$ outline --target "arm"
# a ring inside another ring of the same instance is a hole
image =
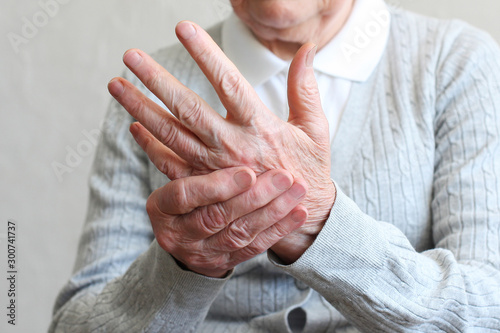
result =
[[[58,296],[55,306],[50,332],[85,332],[104,330],[113,332],[136,331],[145,328],[152,331],[162,328],[172,332],[186,332],[194,329],[203,319],[212,301],[224,284],[226,279],[213,279],[182,270],[168,254],[155,241],[148,216],[145,209],[146,201],[151,192],[149,185],[147,157],[129,134],[129,126],[133,120],[116,102],[110,108],[97,151],[90,181],[90,198],[88,215],[81,238],[73,276]]]
[[[500,328],[500,192],[498,180],[500,173],[500,121],[498,117],[500,89],[500,52],[494,41],[482,34],[468,32],[462,33],[456,27],[448,32],[459,34],[453,42],[443,46],[437,66],[436,113],[434,126],[436,143],[433,194],[431,206],[433,227],[432,232],[435,248],[421,253],[415,251],[403,233],[392,225],[373,219],[365,214],[340,190],[328,221],[315,242],[298,261],[289,266],[279,266],[317,290],[361,330],[372,332],[419,332],[441,331],[450,332],[498,332]],[[273,258],[278,265],[280,260]]]

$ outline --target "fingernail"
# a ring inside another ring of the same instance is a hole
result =
[[[274,175],[272,179],[272,182],[275,187],[276,188],[281,191],[283,191],[289,189],[291,185],[291,180],[286,176],[283,174],[279,173],[275,175]]]
[[[124,91],[124,87],[123,85],[118,79],[114,78],[108,84],[108,89],[111,95],[115,97],[119,97],[123,92]]]
[[[124,61],[126,65],[133,68],[133,67],[137,67],[142,61],[143,59],[141,55],[138,52],[134,51],[128,51],[124,56]]]
[[[302,210],[299,210],[292,213],[291,217],[294,222],[299,223],[303,221],[307,218],[307,214],[306,212]]]
[[[290,188],[289,192],[295,199],[299,199],[301,198],[306,194],[306,190],[303,185],[299,184],[300,183],[296,183]]]
[[[317,46],[314,46],[308,53],[306,57],[306,67],[312,67],[315,55],[317,50]]]
[[[237,172],[234,176],[234,180],[237,185],[241,188],[247,188],[251,185],[252,181],[252,175],[246,171],[239,171],[241,172]]]
[[[180,23],[179,23],[177,31],[179,36],[184,39],[187,40],[196,34],[196,30],[194,26],[191,23],[187,22],[182,22]]]

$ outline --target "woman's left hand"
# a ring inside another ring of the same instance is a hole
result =
[[[271,169],[286,169],[296,177],[305,179],[308,184],[308,195],[303,204],[308,209],[309,217],[305,225],[281,241],[272,248],[284,261],[292,262],[310,246],[326,221],[335,199],[335,187],[330,178],[330,153],[328,123],[323,112],[312,65],[315,49],[314,44],[306,44],[298,51],[290,66],[288,81],[288,101],[290,110],[288,122],[282,121],[265,106],[251,86],[205,31],[193,23],[184,21],[178,24],[176,32],[180,40],[214,87],[227,112],[227,117],[223,118],[195,93],[183,85],[150,57],[140,50],[128,50],[124,56],[124,62],[132,71],[169,109],[175,117],[150,100],[129,82],[121,78],[115,78],[108,84],[109,91],[140,124],[136,123],[131,126],[131,132],[154,164],[171,179],[207,173],[220,169],[237,166],[249,166],[259,175]]]

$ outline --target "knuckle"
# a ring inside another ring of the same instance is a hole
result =
[[[248,245],[248,242],[239,238],[231,237],[227,237],[225,240],[225,247],[228,251],[232,252],[243,249],[244,248]]]
[[[159,69],[153,69],[147,76],[145,80],[145,84],[148,88],[148,89],[153,91],[161,89],[163,81],[163,76]]]
[[[224,72],[220,77],[219,84],[219,90],[224,97],[225,98],[232,98],[239,95],[239,93],[243,86],[242,81],[241,75],[237,71],[233,69],[229,69]]]
[[[226,239],[226,243],[227,247],[231,250],[237,250],[245,248],[249,244],[253,241],[253,237],[251,233],[246,226],[249,225],[245,221],[240,219],[232,223],[227,229]]]
[[[277,223],[272,227],[273,229],[273,235],[272,239],[276,241],[277,241],[283,238],[288,235],[291,231],[287,226],[282,223]]]
[[[266,188],[265,192],[263,191],[248,191],[248,192],[244,194],[247,196],[247,200],[246,200],[253,209],[261,208],[262,207],[269,203],[270,200],[267,198],[268,194],[268,190]]]
[[[224,204],[220,203],[216,203],[209,206],[208,207],[208,212],[211,219],[220,222],[219,226],[220,225],[225,225],[227,220],[228,213],[226,208]]]
[[[210,157],[206,152],[206,151],[199,146],[198,147],[194,147],[192,156],[190,162],[191,160],[191,165],[195,168],[203,171],[199,173],[202,174],[206,174],[211,172],[217,167],[213,165],[212,164]]]
[[[175,127],[175,124],[167,117],[163,117],[156,122],[155,128],[155,132],[158,133],[158,137],[162,143],[164,143],[168,147],[172,147],[176,141],[178,136],[178,132]]]
[[[318,87],[316,81],[312,80],[308,80],[304,85],[302,91],[302,96],[308,103],[313,104],[317,104],[319,100],[319,96],[320,98]]]
[[[176,180],[181,179],[184,175],[189,174],[189,172],[187,168],[183,170],[177,168],[171,164],[171,160],[162,158],[157,158],[159,159],[152,160],[154,164],[160,172],[167,176],[169,180]]]
[[[141,119],[146,115],[148,114],[149,110],[148,102],[149,102],[148,98],[141,94],[136,94],[134,98],[128,101],[129,105],[127,106],[127,110],[129,110],[133,113],[136,118],[141,118]]]
[[[169,174],[170,176],[170,161],[166,159],[160,159],[153,161],[153,162],[158,169],[159,171],[168,176]],[[175,177],[174,179],[176,179]]]
[[[200,62],[206,64],[214,60],[215,58],[214,51],[209,48],[201,48],[196,52],[194,53],[193,58],[199,59],[197,60]]]
[[[209,234],[214,234],[220,231],[226,224],[225,214],[223,209],[220,204],[215,204],[203,207],[198,211],[200,215],[200,226],[203,230],[204,233]]]
[[[262,253],[268,249],[262,245],[259,241],[256,241],[242,249],[241,252],[242,256],[246,259],[252,258]]]
[[[200,123],[202,117],[203,111],[203,107],[200,99],[193,96],[189,96],[186,94],[182,94],[179,101],[177,105],[177,112],[179,116],[179,120],[184,124],[191,126],[195,126]]]
[[[173,207],[178,207],[181,211],[185,211],[185,210],[190,208],[190,204],[188,196],[186,193],[185,183],[184,179],[180,179],[171,182],[170,197],[168,198],[171,202]]]

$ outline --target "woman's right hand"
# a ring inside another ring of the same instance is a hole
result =
[[[284,237],[304,224],[307,219],[307,210],[300,204],[306,196],[306,182],[300,179],[294,180],[290,172],[283,170],[270,170],[257,177],[249,167],[235,167],[220,170],[204,175],[193,176],[177,179],[154,191],[148,199],[147,209],[158,244],[186,268],[197,273],[212,277],[223,277],[238,264],[250,259],[267,250]]]

